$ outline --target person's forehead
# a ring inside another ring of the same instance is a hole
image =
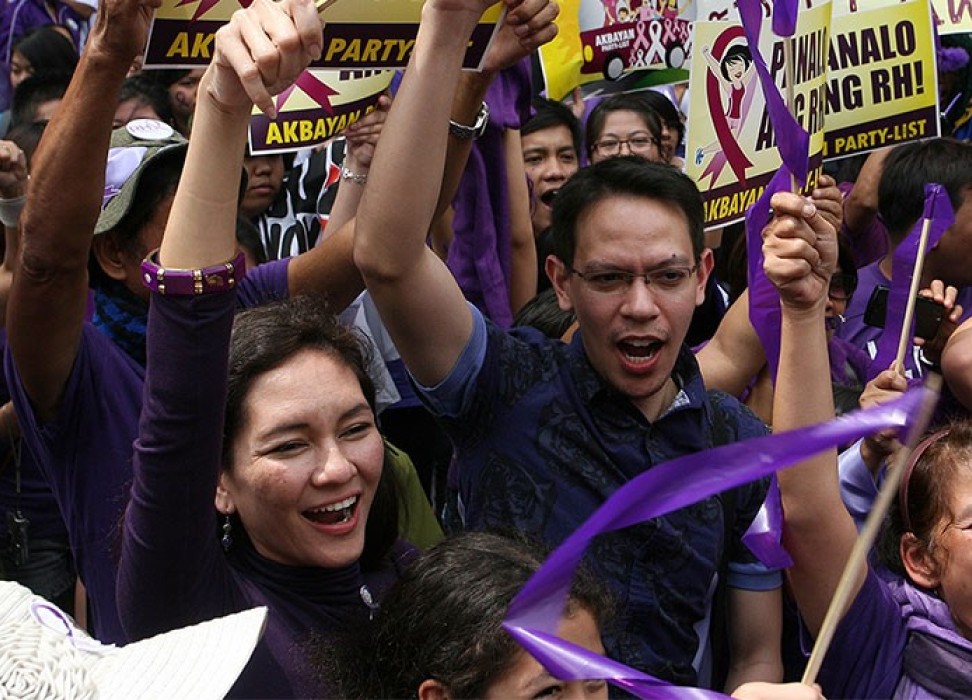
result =
[[[576,231],[576,251],[595,258],[610,251],[637,258],[643,246],[661,247],[675,255],[692,255],[693,248],[687,217],[677,205],[669,201],[650,197],[627,195],[608,195],[591,204],[579,215]]]
[[[547,150],[545,149],[568,147],[573,148],[573,141],[571,133],[568,127],[562,124],[556,124],[549,127],[532,132],[521,136],[521,145],[524,152],[532,150]]]
[[[602,135],[608,133],[616,133],[632,131],[646,131],[648,127],[646,118],[636,111],[625,109],[610,111],[605,117],[601,131]]]

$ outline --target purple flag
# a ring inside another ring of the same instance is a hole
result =
[[[765,499],[756,516],[742,537],[742,541],[761,563],[771,568],[788,568],[794,564],[792,558],[782,545],[783,513],[781,495],[775,474],[771,479]]]
[[[774,34],[781,37],[791,37],[795,34],[796,28],[798,9],[798,0],[773,0],[772,29]]]
[[[874,361],[870,364],[868,380],[872,379],[879,373],[888,368],[895,359],[901,336],[904,318],[916,266],[921,233],[925,220],[930,222],[925,255],[934,247],[948,228],[954,223],[955,217],[948,194],[942,185],[935,183],[925,184],[924,212],[908,235],[894,251],[892,266],[892,279],[888,300],[884,329],[878,341],[878,349]],[[914,332],[914,318],[907,332],[910,337]]]
[[[895,401],[863,411],[858,411],[822,424],[723,446],[663,463],[638,476],[619,489],[550,555],[539,571],[534,574],[510,605],[504,628],[555,675],[562,678],[589,679],[602,678],[642,697],[670,697],[687,692],[682,688],[675,688],[670,696],[652,683],[663,683],[614,662],[608,663],[599,655],[566,643],[556,637],[556,631],[568,596],[571,580],[589,542],[599,534],[619,529],[663,515],[800,462],[821,451],[856,440],[886,428],[908,425],[917,415],[930,390],[920,387],[911,390]]]
[[[758,200],[746,212],[746,223],[749,302],[749,319],[762,344],[771,375],[775,383],[780,351],[781,315],[779,293],[775,286],[765,275],[763,268],[762,239],[762,232],[771,219],[770,200],[776,192],[789,190],[791,175],[785,164],[773,177]]]
[[[806,184],[809,167],[809,134],[799,124],[787,107],[759,49],[759,38],[762,22],[762,9],[760,0],[738,0],[737,5],[755,68],[761,84],[768,112],[774,131],[776,144],[783,161],[802,186]]]

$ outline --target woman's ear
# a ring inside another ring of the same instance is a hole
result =
[[[909,578],[924,589],[933,590],[938,588],[941,578],[941,565],[937,558],[931,553],[926,545],[913,533],[909,532],[902,535],[899,547],[901,559]]]
[[[215,506],[218,512],[224,515],[232,515],[236,510],[232,495],[225,485],[228,478],[225,471],[221,471],[218,480],[215,497]]]
[[[445,686],[439,681],[432,679],[426,679],[420,685],[418,689],[418,696],[419,700],[451,700],[449,693]]]

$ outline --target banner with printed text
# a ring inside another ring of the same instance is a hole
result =
[[[834,10],[834,30],[830,46],[824,157],[830,160],[922,138],[937,136],[939,132],[937,75],[931,13],[927,0],[913,0],[876,8],[855,3],[838,17],[838,5]]]
[[[937,24],[938,33],[942,35],[972,32],[972,0],[931,0],[931,4],[934,14],[934,20]]]
[[[749,206],[755,202],[782,162],[776,145],[774,132],[742,27],[738,21],[696,21],[690,88],[692,96],[686,141],[686,172],[698,185],[703,195],[707,227],[723,226],[741,220]],[[830,25],[830,3],[800,11],[794,43],[793,114],[810,135],[810,173],[806,189],[812,189],[822,164],[827,61]],[[784,41],[773,35],[767,18],[760,36],[760,50],[777,85],[784,91]]]
[[[552,99],[561,100],[576,87],[603,81],[619,81],[633,73],[651,70],[673,69],[671,81],[685,80],[692,51],[692,24],[695,18],[695,0],[562,0],[557,20],[558,34],[554,40],[542,47],[539,52],[546,95]]]
[[[402,68],[407,65],[417,32],[422,6],[421,0],[337,0],[321,12],[325,23],[323,31],[323,56],[312,64],[312,68],[342,70],[365,70]],[[215,33],[238,10],[249,5],[252,0],[163,0],[155,15],[151,28],[144,59],[145,68],[193,68],[207,65],[211,59]],[[502,10],[498,3],[488,10],[473,33],[464,63],[465,68],[478,69],[497,27]]]
[[[321,144],[336,136],[346,128],[374,110],[379,96],[389,87],[394,71],[333,71],[309,70],[302,74],[294,86],[275,98],[277,118],[272,120],[255,108],[250,120],[249,137],[250,150],[254,155],[287,152]]]

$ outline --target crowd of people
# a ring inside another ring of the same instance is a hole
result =
[[[0,144],[0,216],[5,232],[0,279],[3,367],[0,395],[0,578],[17,581],[74,617],[68,633],[143,651],[145,639],[262,606],[262,635],[230,677],[232,697],[607,698],[610,678],[563,678],[521,649],[501,625],[512,599],[553,550],[625,484],[659,464],[714,448],[822,422],[894,399],[932,371],[946,384],[929,436],[914,450],[867,570],[852,574],[850,598],[815,686],[798,683],[854,544],[904,439],[887,430],[777,473],[789,567],[761,560],[744,536],[777,489],[768,479],[753,481],[593,541],[556,628],[561,639],[671,684],[723,691],[739,698],[950,697],[972,695],[972,420],[971,144],[943,136],[875,152],[821,176],[809,196],[778,192],[762,240],[763,270],[781,299],[780,362],[772,368],[748,316],[747,237],[741,225],[706,232],[700,190],[684,172],[684,86],[564,104],[535,97],[528,70],[532,53],[555,36],[558,6],[550,0],[503,0],[507,13],[478,73],[460,70],[468,41],[490,0],[426,0],[410,62],[395,90],[337,140],[293,155],[260,155],[245,145],[252,108],[273,114],[274,100],[323,52],[321,21],[313,0],[255,0],[216,33],[210,67],[193,71],[142,71],[140,60],[157,0],[101,0],[95,14],[73,0],[50,0],[5,28],[9,128]],[[923,215],[926,183],[942,185],[956,218],[922,261],[921,294],[937,315],[898,363],[879,367],[873,299],[892,282],[894,255]]]

